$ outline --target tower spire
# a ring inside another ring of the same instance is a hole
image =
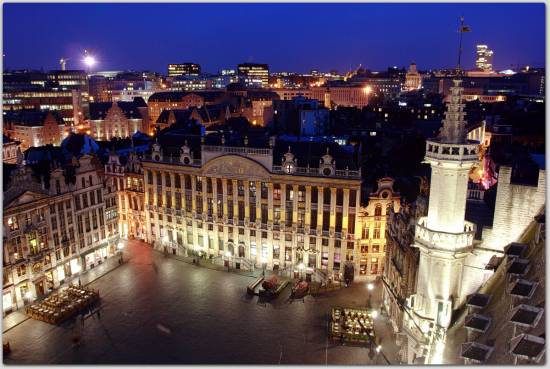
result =
[[[443,120],[442,137],[442,142],[449,143],[462,143],[466,142],[466,130],[464,106],[465,106],[462,102],[462,96],[464,88],[461,85],[462,81],[461,78],[462,74],[461,65],[462,41],[463,33],[470,32],[469,26],[464,25],[464,19],[463,15],[460,19],[458,57],[456,72],[457,76],[453,81],[453,85],[450,89],[451,93],[447,106],[447,110],[445,113],[445,119]]]

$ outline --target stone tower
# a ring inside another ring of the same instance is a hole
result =
[[[428,215],[419,219],[415,229],[415,245],[420,251],[420,256],[416,296],[411,300],[413,310],[421,325],[436,330],[445,330],[450,325],[452,312],[466,297],[461,295],[463,274],[465,259],[472,250],[475,228],[473,223],[465,221],[468,173],[478,159],[478,141],[467,141],[462,96],[461,80],[457,76],[451,88],[451,97],[448,103],[442,130],[440,137],[426,141],[425,161],[431,165],[431,176]]]

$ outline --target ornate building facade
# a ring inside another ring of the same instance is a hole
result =
[[[92,103],[90,105],[90,133],[95,139],[102,140],[109,140],[115,137],[119,138],[129,137],[138,131],[143,132],[148,132],[151,124],[149,120],[147,106],[142,98],[135,98],[134,101],[126,102],[128,101]]]
[[[378,180],[378,187],[376,191],[369,196],[368,204],[360,209],[359,218],[361,232],[360,245],[360,249],[359,274],[370,277],[379,277],[383,275],[385,267],[385,261],[387,252],[386,243],[386,228],[388,218],[391,212],[399,212],[400,204],[400,196],[398,192],[393,191],[394,180],[390,178],[383,178]]]
[[[360,252],[359,241],[361,234],[359,218],[361,182],[360,171],[349,169],[351,162],[331,155],[329,151],[312,159],[316,166],[299,166],[298,162],[308,162],[308,158],[294,154],[302,143],[273,142],[263,147],[248,147],[246,138],[237,146],[225,145],[223,136],[221,140],[209,145],[186,142],[172,157],[158,143],[154,144],[151,156],[143,159],[147,236],[147,240],[166,252],[187,255],[199,253],[239,269],[266,268],[287,272],[290,276],[321,280],[342,278],[345,267],[360,276]]]
[[[145,223],[143,170],[140,158],[135,150],[131,150],[128,155],[123,159],[114,152],[110,153],[108,162],[105,167],[105,172],[109,186],[111,186],[116,193],[114,202],[118,204],[117,210],[108,216],[117,217],[116,211],[118,214],[118,225],[119,233],[122,238],[130,239],[134,238],[143,239],[146,237],[146,228]]]
[[[108,257],[115,254],[118,241],[118,217],[107,217],[108,211],[116,207],[116,203],[105,204],[111,196],[103,183],[103,168],[94,154],[85,154],[65,160],[60,147],[50,147],[48,155],[55,158],[47,162],[23,163],[22,155],[18,158],[17,165],[4,165],[5,186],[3,209],[3,301],[4,313],[14,310],[48,293],[65,282],[74,281],[80,273],[101,263]]]
[[[407,304],[407,299],[415,293],[419,260],[419,250],[413,247],[414,241],[414,231],[415,225],[419,218],[427,215],[428,195],[428,185],[425,179],[421,177],[420,192],[414,202],[402,202],[398,213],[392,210],[388,216],[388,225],[386,233],[387,241],[385,267],[383,277],[383,303],[388,314],[400,348],[400,362],[413,362],[408,358],[409,354],[407,336],[403,331],[408,327],[403,324],[404,316],[410,314],[410,308]]]

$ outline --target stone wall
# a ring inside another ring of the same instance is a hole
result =
[[[503,251],[504,247],[510,243],[517,241],[520,236],[545,204],[545,195],[546,191],[545,178],[545,170],[540,170],[538,180],[537,186],[533,186],[511,183],[511,173],[512,169],[509,167],[500,167],[493,225],[492,229],[485,228],[483,231],[483,247],[499,251]]]

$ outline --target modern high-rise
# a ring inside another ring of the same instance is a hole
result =
[[[179,64],[168,64],[168,77],[187,76],[199,76],[201,72],[201,68],[199,64],[195,63],[183,63]]]
[[[238,65],[238,75],[240,80],[248,87],[255,87],[268,88],[269,69],[267,64],[245,63]]]
[[[476,68],[481,71],[486,72],[492,72],[493,68],[493,51],[489,49],[487,45],[477,45],[476,58]]]

